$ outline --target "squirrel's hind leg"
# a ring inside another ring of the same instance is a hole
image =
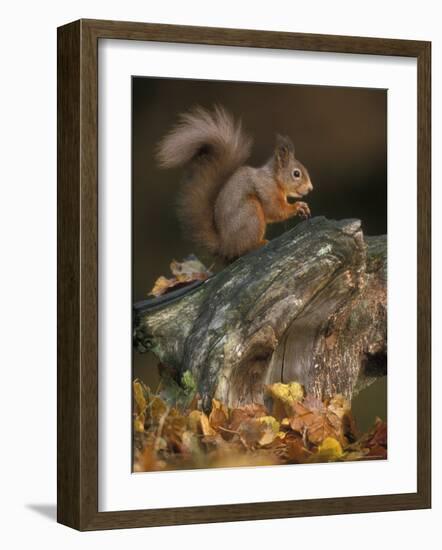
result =
[[[252,196],[243,201],[236,210],[231,209],[223,214],[222,220],[217,219],[217,225],[221,230],[219,231],[220,243],[220,255],[229,260],[237,258],[268,243],[264,238],[266,226],[264,214],[260,203],[257,198]]]

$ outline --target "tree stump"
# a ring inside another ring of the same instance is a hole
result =
[[[301,223],[263,247],[239,259],[219,273],[195,288],[164,296],[162,300],[136,305],[134,321],[134,346],[140,352],[152,351],[178,382],[185,371],[190,371],[196,381],[198,390],[207,406],[213,396],[232,407],[251,402],[264,402],[264,385],[276,382],[298,381],[305,386],[306,391],[324,399],[340,392],[349,399],[358,391],[387,372],[387,236],[363,237],[360,220],[333,221],[318,217]]]

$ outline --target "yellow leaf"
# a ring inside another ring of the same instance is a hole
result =
[[[150,411],[150,415],[153,422],[157,424],[166,413],[168,409],[167,405],[164,402],[159,396],[155,396],[149,404],[148,411]]]
[[[222,410],[225,415],[228,416],[228,408],[218,400],[214,398],[212,400],[212,410]]]
[[[202,432],[204,436],[212,436],[216,435],[217,432],[212,428],[209,422],[209,420],[206,414],[201,412],[201,416],[200,420]]]
[[[267,386],[267,389],[272,397],[281,401],[285,403],[293,403],[291,402],[302,400],[304,396],[304,392],[302,387],[299,383],[295,382],[288,383],[290,384],[277,383]]]
[[[156,297],[160,296],[164,294],[171,288],[177,285],[178,281],[174,278],[172,279],[168,279],[163,276],[159,276],[155,282],[150,294]]]
[[[192,410],[189,414],[187,418],[187,420],[188,426],[190,431],[196,434],[200,431],[201,425],[201,415],[202,415],[201,411],[197,410]]]
[[[317,453],[314,456],[315,459],[322,460],[337,460],[343,456],[343,451],[340,443],[334,438],[330,437],[326,437],[320,446],[319,444]]]
[[[144,414],[140,414],[136,416],[134,420],[134,430],[137,432],[144,432],[144,426],[145,418]]]
[[[274,411],[275,416],[282,417],[287,416],[285,415],[291,416],[293,409],[293,405],[304,398],[304,392],[302,386],[296,382],[292,382],[288,384],[275,383],[266,387],[267,391],[274,400]]]
[[[274,417],[270,416],[264,416],[257,418],[258,421],[264,424],[270,428],[271,428],[274,433],[278,432],[280,428],[280,424]]]
[[[167,439],[172,440],[170,441],[180,439],[182,434],[185,430],[187,425],[186,418],[183,416],[178,415],[169,415],[165,418],[162,431],[162,435]]]
[[[274,417],[270,416],[264,416],[257,419],[258,422],[264,425],[264,431],[258,442],[262,446],[268,445],[268,444],[272,443],[277,436],[279,432],[280,428],[280,424]]]
[[[137,413],[139,414],[144,412],[146,408],[147,404],[144,394],[142,383],[138,381],[134,381],[133,386],[133,390],[134,398],[137,409]]]
[[[228,408],[219,401],[215,399],[212,399],[212,408],[211,412],[209,416],[209,422],[212,427],[216,430],[221,427],[225,427],[228,421],[229,415]]]

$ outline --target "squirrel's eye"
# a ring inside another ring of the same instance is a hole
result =
[[[293,172],[293,176],[296,178],[300,178],[301,176],[301,171],[299,169],[295,169]]]

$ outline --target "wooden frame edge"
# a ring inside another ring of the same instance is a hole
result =
[[[80,270],[79,246],[80,230],[79,201],[80,157],[80,22],[74,22],[58,30],[57,41],[57,232],[57,495],[57,521],[72,527],[80,527],[81,482],[80,469],[81,462],[79,437],[80,399],[79,395],[81,382],[79,368]]]
[[[417,363],[418,367],[417,386],[417,414],[418,418],[417,437],[417,446],[421,453],[418,457],[418,469],[417,474],[418,492],[425,501],[427,508],[431,508],[431,42],[423,42],[417,59],[418,84],[418,138],[417,151],[418,155],[417,168],[418,174],[417,207],[418,211],[417,260],[418,271],[417,292],[418,299],[417,312]]]
[[[58,293],[57,468],[57,521],[81,531],[90,530],[292,517],[431,508],[431,344],[430,215],[431,193],[431,42],[310,34],[91,20],[79,20],[58,29],[58,158],[57,164],[58,194]],[[418,67],[418,317],[418,418],[429,419],[417,429],[418,447],[422,452],[418,457],[417,493],[393,495],[380,495],[324,499],[111,512],[98,512],[98,459],[97,452],[98,430],[98,353],[97,349],[98,333],[97,313],[98,303],[98,216],[97,163],[98,141],[97,114],[98,110],[97,65],[98,40],[104,38],[291,49],[310,51],[417,57]]]

